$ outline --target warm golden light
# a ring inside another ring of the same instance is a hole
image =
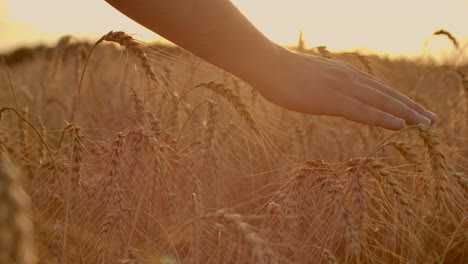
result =
[[[437,29],[446,28],[464,41],[468,36],[468,19],[466,15],[468,8],[468,2],[463,0],[435,1],[407,1],[403,0],[385,1],[360,0],[350,1],[321,1],[299,0],[291,1],[269,0],[232,0],[254,24],[266,35],[277,43],[290,44],[297,42],[299,29],[301,27],[309,45],[326,45],[330,49],[368,48],[379,52],[402,53],[416,53],[422,50],[424,41]],[[0,50],[10,49],[23,44],[55,41],[60,35],[69,34],[81,36],[99,36],[111,30],[123,30],[136,34],[137,38],[147,40],[155,38],[157,35],[138,25],[114,9],[103,0],[62,1],[58,0],[41,1],[19,0],[0,0],[0,33],[2,37]],[[432,41],[428,49],[434,51],[443,47],[450,48],[450,43],[443,39]]]

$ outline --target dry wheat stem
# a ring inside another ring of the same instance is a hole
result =
[[[191,248],[193,252],[191,254],[193,258],[193,263],[195,264],[200,263],[201,242],[202,234],[200,228],[199,221],[194,221],[192,225],[192,231]],[[193,218],[196,219],[200,217],[203,214],[200,202],[196,194],[197,193],[192,193],[191,198],[191,203],[193,210],[192,209]]]

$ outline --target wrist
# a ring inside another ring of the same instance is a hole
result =
[[[255,83],[261,82],[267,79],[272,77],[272,75],[279,73],[281,67],[284,63],[285,59],[290,52],[284,48],[272,42],[269,42],[268,45],[263,45],[257,50],[251,50],[249,55],[240,63],[236,64],[240,66],[231,72],[250,84],[255,87]]]

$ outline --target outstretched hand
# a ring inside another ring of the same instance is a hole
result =
[[[435,115],[405,96],[393,90],[381,81],[370,75],[358,70],[350,64],[291,52],[275,44],[268,39],[251,24],[230,1],[208,0],[201,1],[191,0],[180,0],[176,1],[166,0],[105,0],[116,8],[139,23],[156,32],[198,56],[219,67],[234,74],[248,82],[262,94],[265,98],[278,105],[296,111],[316,115],[340,116],[352,121],[397,130],[405,125],[422,124],[429,125],[437,119]]]
[[[279,57],[278,63],[267,69],[261,69],[254,79],[248,80],[266,99],[278,105],[294,111],[315,115],[340,116],[352,121],[398,131],[406,125],[423,124],[429,125],[436,121],[436,115],[415,102],[408,97],[394,90],[380,80],[367,73],[360,71],[349,63],[330,60],[318,57],[295,53],[284,50]]]

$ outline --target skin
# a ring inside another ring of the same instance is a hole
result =
[[[112,6],[135,21],[207,61],[237,76],[250,84],[266,99],[280,106],[295,111],[315,115],[339,116],[352,121],[398,131],[406,125],[424,124],[429,125],[436,121],[436,115],[402,94],[394,90],[380,80],[364,72],[345,62],[335,61],[313,56],[300,54],[289,51],[269,40],[250,23],[229,0],[105,0]]]

